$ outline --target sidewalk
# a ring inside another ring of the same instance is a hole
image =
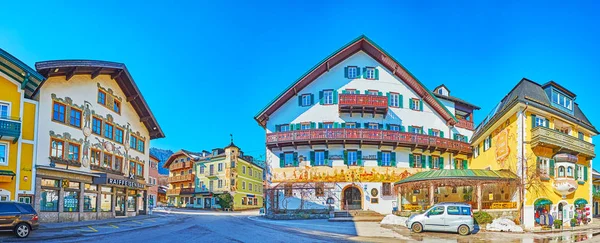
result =
[[[130,217],[116,218],[100,220],[96,220],[73,222],[51,223],[40,223],[40,227],[39,227],[38,231],[57,230],[85,227],[89,226],[104,225],[114,223],[119,223],[131,221],[136,220],[142,220],[155,218],[162,217],[158,215],[139,215],[141,216]]]
[[[532,230],[525,230],[525,232],[534,233],[541,233],[539,234],[546,233],[552,233],[569,232],[573,232],[584,231],[592,229],[600,229],[600,219],[596,218],[595,218],[593,222],[586,225],[577,226],[573,228],[570,227],[561,229],[554,229],[554,227],[553,226],[551,230],[542,230],[541,228],[537,228]]]
[[[209,209],[203,209],[181,208],[165,208],[163,209],[154,209],[155,214],[156,213],[177,214],[200,215],[255,215],[259,215],[259,210],[257,209],[238,211],[220,211]]]

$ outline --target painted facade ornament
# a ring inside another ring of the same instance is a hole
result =
[[[85,141],[83,145],[83,149],[82,154],[83,154],[82,159],[82,164],[86,169],[89,165],[89,159],[90,147],[90,143],[87,137],[86,137]]]
[[[342,167],[338,168],[326,167],[314,167],[306,166],[303,168],[277,168],[273,170],[272,182],[391,182],[397,182],[411,175],[411,174],[407,169],[401,168],[382,168],[384,167],[368,168],[363,167],[357,168],[352,168]]]
[[[553,185],[554,191],[561,196],[564,200],[568,194],[569,195],[573,193],[577,190],[578,186],[578,184],[576,180],[572,178],[556,178]]]
[[[110,96],[112,97],[111,101],[112,100],[116,99],[121,102],[124,100],[122,98],[115,95],[113,90],[110,88],[108,88],[102,87],[100,83],[97,83],[97,87],[101,90],[108,94],[107,97],[107,99],[109,95]]]
[[[128,122],[125,129],[126,133],[124,139],[125,158],[129,158],[129,153],[130,145],[129,147],[130,135],[130,125]],[[129,166],[129,161],[124,161],[123,169],[125,172],[130,171]]]
[[[72,143],[83,144],[85,140],[81,139],[77,139],[71,137],[73,136],[69,133],[67,132],[65,132],[62,134],[58,134],[51,130],[49,133],[50,137],[55,138],[61,139]]]

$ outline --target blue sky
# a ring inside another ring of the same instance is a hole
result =
[[[252,119],[255,114],[285,88],[324,57],[361,34],[365,34],[397,59],[430,89],[442,83],[451,88],[452,94],[483,107],[475,116],[476,123],[481,120],[523,76],[543,84],[552,79],[576,93],[577,101],[592,123],[600,127],[600,113],[595,109],[600,77],[600,17],[600,3],[579,1],[580,5],[567,5],[564,1],[552,3],[542,2],[525,4],[508,1],[484,1],[452,3],[448,1],[416,3],[395,1],[383,2],[346,1],[287,3],[276,2],[242,3],[190,2],[186,3],[137,1],[104,1],[100,3],[88,1],[66,1],[58,3],[8,1],[0,10],[0,47],[32,66],[36,61],[60,59],[92,59],[122,62],[126,64],[168,138],[151,141],[152,146],[173,149],[203,150],[228,145],[230,132],[234,134],[236,144],[248,153],[259,156],[264,154],[264,130]]]

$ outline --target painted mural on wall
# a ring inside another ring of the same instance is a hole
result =
[[[498,128],[492,132],[493,141],[491,146],[495,147],[495,154],[496,160],[498,164],[501,168],[505,169],[509,166],[508,161],[511,150],[508,144],[516,144],[516,134],[514,134],[512,124],[509,119],[505,122]]]
[[[345,166],[335,167],[319,167],[303,166],[305,167],[285,168],[271,168],[272,176],[271,178],[272,182],[397,182],[411,175],[411,174],[406,168],[378,167],[372,167],[374,168],[364,167],[350,168]]]

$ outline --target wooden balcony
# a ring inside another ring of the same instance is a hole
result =
[[[339,128],[337,129],[316,129],[271,133],[267,134],[266,143],[268,148],[305,145],[349,144],[389,146],[398,147],[410,147],[414,149],[418,148],[425,150],[447,152],[470,155],[472,152],[470,145],[464,142],[421,134],[384,130]]]
[[[13,142],[13,143],[17,142],[21,134],[21,122],[19,118],[9,117],[0,117],[0,140],[8,140]]]
[[[339,113],[362,114],[360,115],[369,114],[373,115],[378,114],[386,115],[388,111],[388,99],[386,96],[382,96],[362,94],[339,94]]]
[[[181,189],[168,189],[166,194],[169,195],[191,195],[195,193],[195,189],[193,188],[185,188]]]
[[[531,146],[534,147],[541,146],[546,147],[553,148],[555,152],[567,152],[584,156],[588,159],[595,159],[594,144],[581,140],[576,137],[569,135],[544,127],[536,127],[532,129],[532,133]]]
[[[458,123],[454,126],[461,128],[469,130],[474,131],[474,123],[471,121],[466,120],[462,119],[458,119]]]
[[[181,163],[181,162],[170,165],[169,170],[171,171],[181,169],[187,169],[192,168],[193,163],[191,162],[193,161],[187,161],[189,162],[185,162]]]
[[[168,180],[169,183],[181,182],[192,181],[195,179],[195,174],[188,174],[186,175],[182,175],[169,177]]]

